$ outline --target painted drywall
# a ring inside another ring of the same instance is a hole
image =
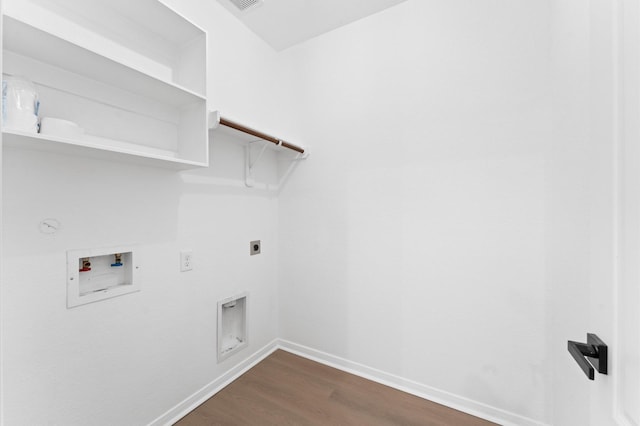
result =
[[[251,191],[244,186],[244,148],[227,137],[214,135],[211,145],[211,169],[186,172],[19,149],[7,149],[3,165],[3,262],[2,280],[3,424],[138,425],[150,423],[277,337],[277,198],[265,184]],[[167,2],[210,33],[209,64],[211,68],[208,91],[212,107],[259,126],[265,121],[277,126],[282,109],[273,111],[271,99],[285,95],[278,91],[279,81],[287,76],[278,69],[275,53],[214,1]],[[141,264],[141,292],[71,309],[66,308],[66,250],[106,246],[135,243]],[[216,301],[244,291],[249,291],[249,347],[218,365],[216,361]],[[267,152],[256,172],[258,181],[278,185],[273,153]],[[38,232],[39,221],[52,216],[62,223],[60,232],[50,236]],[[193,249],[194,271],[179,273],[179,250]],[[262,239],[262,255],[249,257],[249,240]]]
[[[589,67],[602,56],[591,56],[591,8],[574,2],[452,1],[411,1],[286,51],[297,70],[304,125],[314,154],[280,195],[280,335],[285,339],[487,405],[488,414],[504,410],[531,424],[587,424],[589,412],[575,412],[590,395],[581,372],[566,352],[566,339],[582,340],[590,321],[576,314],[590,304],[590,273],[605,275],[612,265],[597,260],[609,250],[611,212],[605,199],[599,208],[596,200],[611,194],[609,139],[590,144],[591,105],[602,94],[590,92]]]

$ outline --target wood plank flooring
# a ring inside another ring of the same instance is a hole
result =
[[[179,426],[198,426],[213,425],[282,426],[286,425],[307,426],[347,425],[388,426],[394,425],[467,426],[494,425],[492,423],[394,389],[297,356],[279,349],[175,424]]]

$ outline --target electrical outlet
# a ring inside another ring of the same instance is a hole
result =
[[[193,269],[193,253],[190,249],[186,251],[181,251],[180,254],[180,268],[181,272],[189,271]]]
[[[251,256],[256,255],[261,253],[261,241],[259,240],[255,240],[257,241],[251,241],[250,244],[250,254]]]

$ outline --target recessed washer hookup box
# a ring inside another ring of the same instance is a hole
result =
[[[137,277],[140,267],[136,262],[137,256],[133,246],[119,246],[115,247],[93,249],[71,250],[67,251],[67,308],[70,308],[114,297],[140,291],[140,282]]]

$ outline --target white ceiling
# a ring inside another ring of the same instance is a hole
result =
[[[407,0],[264,0],[263,4],[248,9],[244,12],[240,12],[229,0],[217,0],[250,29],[275,49],[279,51],[370,15],[398,4]]]

